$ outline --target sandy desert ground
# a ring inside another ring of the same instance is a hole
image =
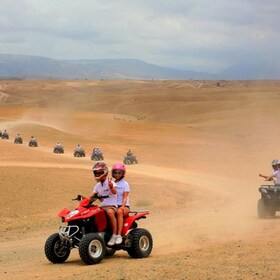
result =
[[[1,228],[0,267],[0,279],[119,279],[280,279],[279,259],[280,241],[280,218],[262,220],[257,218],[256,205],[259,198],[258,188],[264,181],[258,177],[259,172],[271,174],[271,159],[280,158],[278,141],[280,113],[280,81],[221,81],[220,86],[214,81],[6,81],[0,82],[0,130],[8,129],[10,140],[0,140],[0,224]],[[118,251],[113,257],[104,259],[99,265],[85,266],[80,259],[77,250],[73,250],[67,262],[60,265],[50,264],[44,254],[44,243],[48,236],[57,231],[60,221],[57,216],[58,211],[65,207],[74,208],[76,204],[70,200],[77,194],[89,195],[95,183],[91,171],[93,163],[89,156],[94,146],[99,146],[104,153],[105,161],[110,167],[115,162],[120,161],[129,148],[138,156],[139,164],[127,167],[127,178],[131,187],[131,201],[133,209],[149,209],[151,213],[146,220],[139,221],[139,226],[147,229],[153,234],[154,246],[151,256],[145,259],[132,259],[124,252]],[[73,158],[73,150],[79,142],[86,150],[86,158]],[[53,147],[57,139],[61,141],[66,151],[63,155],[53,154]],[[27,142],[32,134],[38,139],[39,148],[29,148]],[[13,141],[17,132],[22,134],[24,141],[23,145],[15,145]]]

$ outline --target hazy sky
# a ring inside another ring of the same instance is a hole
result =
[[[0,53],[37,55],[60,59],[76,59],[123,58],[138,58],[150,63],[182,69],[216,72],[232,64],[239,63],[245,60],[258,61],[279,59],[280,45],[280,0],[148,0],[11,0],[0,0]]]

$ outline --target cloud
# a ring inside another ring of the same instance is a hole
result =
[[[279,30],[280,26],[279,21],[280,5],[278,1],[246,0],[227,1],[221,0],[212,0],[210,4],[208,0],[176,0],[172,1],[146,0],[137,1],[125,0],[83,0],[79,1],[69,0],[52,1],[38,0],[0,0],[1,7],[0,16],[0,53],[31,54],[63,59],[94,58],[135,58],[142,59],[148,62],[171,67],[178,67],[182,69],[199,70],[214,72],[227,66],[244,60],[244,58],[255,59],[266,57],[272,58],[277,56],[280,43]]]

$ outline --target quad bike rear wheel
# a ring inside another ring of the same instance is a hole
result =
[[[80,152],[76,151],[75,153],[74,151],[74,157],[85,157],[85,152]]]
[[[29,142],[29,147],[38,147],[38,146],[37,142]]]
[[[263,198],[262,198],[258,200],[257,207],[258,217],[261,218],[268,218],[275,217],[276,212],[272,205],[267,204]]]
[[[100,161],[104,160],[104,159],[103,155],[92,155],[91,158],[91,160],[96,161]]]
[[[131,160],[129,159],[125,159],[124,162],[124,164],[128,165],[132,164]]]
[[[56,148],[58,147],[54,148],[54,151],[53,152],[57,154],[61,154],[64,153],[64,149],[62,148]]]
[[[49,237],[46,241],[45,246],[45,254],[49,261],[53,263],[64,263],[68,258],[71,252],[71,248],[70,243],[66,240],[61,240],[59,234],[55,233]]]
[[[153,240],[151,235],[150,232],[145,229],[138,228],[133,230],[129,233],[129,237],[131,244],[130,248],[127,251],[129,255],[133,258],[144,258],[149,256],[152,250],[153,246]]]
[[[14,142],[16,144],[23,144],[23,141],[20,139],[15,139]]]
[[[103,239],[99,234],[95,233],[90,233],[85,235],[84,235],[80,242],[79,247],[79,253],[81,258],[86,264],[90,265],[99,263],[104,257],[105,255],[105,244]]]

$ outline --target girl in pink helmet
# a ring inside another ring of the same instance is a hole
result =
[[[117,203],[118,207],[117,212],[117,236],[115,240],[115,244],[121,244],[122,242],[122,236],[121,236],[123,225],[123,217],[127,216],[128,215],[130,210],[129,197],[130,188],[128,183],[127,182],[124,178],[126,173],[126,169],[123,163],[115,163],[112,168],[112,176],[115,180],[116,187],[117,191]]]

